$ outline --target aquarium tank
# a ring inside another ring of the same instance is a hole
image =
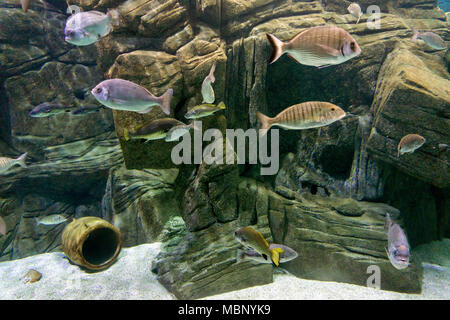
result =
[[[400,299],[450,299],[450,74],[449,0],[361,0],[356,2],[341,0],[0,0],[0,299],[87,300],[99,299],[174,300],[205,300]],[[193,314],[205,311],[186,304],[177,314]],[[236,311],[231,305],[218,312],[226,315]]]

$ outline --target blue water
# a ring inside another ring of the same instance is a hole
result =
[[[450,1],[446,0],[438,0],[438,4],[441,9],[445,12],[449,12],[450,10]]]

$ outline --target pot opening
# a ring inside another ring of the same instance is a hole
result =
[[[100,228],[91,232],[87,237],[83,244],[82,251],[83,256],[86,261],[92,265],[101,265],[113,258],[119,244],[119,240],[114,230],[107,228]]]

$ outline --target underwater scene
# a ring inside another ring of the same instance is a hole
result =
[[[450,59],[449,0],[146,0],[0,0],[0,300],[335,300],[450,299]],[[195,313],[186,306],[179,314]]]

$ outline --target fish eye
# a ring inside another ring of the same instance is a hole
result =
[[[335,108],[331,108],[332,111],[335,111]]]
[[[355,42],[351,42],[350,47],[353,52],[355,49]]]
[[[101,93],[102,92],[102,88],[98,88],[94,91],[97,93]]]

